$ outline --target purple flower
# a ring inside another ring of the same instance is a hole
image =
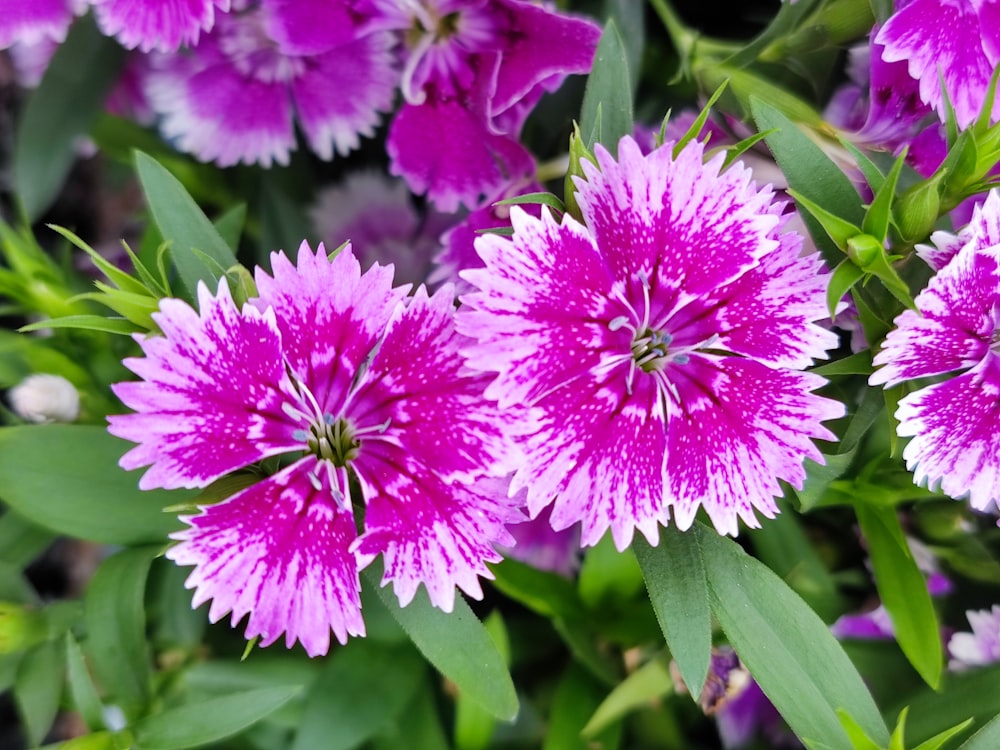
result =
[[[541,570],[545,570],[569,577],[576,572],[580,564],[579,530],[573,527],[557,531],[552,528],[547,510],[543,510],[538,516],[520,523],[511,525],[507,528],[516,541],[514,547],[501,549],[505,557],[511,557]],[[518,499],[523,502],[524,495],[523,490]]]
[[[0,49],[6,49],[16,43],[30,45],[46,40],[60,42],[64,40],[75,15],[85,11],[86,3],[81,0],[32,0],[28,3],[24,0],[0,0]]]
[[[315,54],[303,54],[285,48],[279,39],[284,31],[267,3],[248,10],[220,17],[212,33],[188,54],[160,57],[158,69],[148,77],[148,96],[162,117],[161,129],[177,146],[203,160],[229,166],[237,163],[286,164],[295,145],[293,113],[311,148],[323,159],[332,159],[334,152],[344,155],[359,146],[361,135],[372,136],[382,113],[390,110],[397,79],[394,36],[386,32],[365,32],[363,19],[358,18],[345,41]]]
[[[907,380],[956,373],[953,377],[918,390],[901,401],[897,415],[900,435],[913,437],[903,454],[919,485],[925,481],[956,498],[968,493],[972,506],[981,511],[997,500],[997,482],[1000,477],[1000,419],[995,404],[1000,372],[996,356],[997,325],[1000,318],[1000,253],[992,240],[1000,198],[992,194],[980,213],[980,232],[974,229],[967,244],[945,265],[916,299],[917,311],[903,311],[874,361],[883,367],[871,376],[870,383],[891,386]]]
[[[948,651],[951,657],[949,667],[953,670],[963,670],[967,668],[992,664],[1000,662],[1000,605],[993,605],[992,610],[967,611],[967,617],[973,632],[962,632],[954,633],[948,643]]]
[[[397,282],[418,284],[426,281],[433,256],[440,248],[439,237],[455,223],[454,218],[429,208],[421,214],[417,211],[410,194],[401,180],[374,171],[352,172],[340,185],[322,190],[309,214],[318,235],[328,246],[335,247],[345,241],[351,241],[353,251],[365,270],[375,262],[384,265],[393,264]]]
[[[175,51],[181,46],[197,44],[201,32],[207,32],[214,26],[216,10],[228,12],[231,0],[125,0],[89,0],[94,7],[98,25],[105,34],[116,37],[122,45],[130,49],[138,48],[145,53],[154,50],[166,52]]]
[[[164,335],[139,338],[145,356],[124,362],[142,381],[116,384],[114,391],[136,413],[110,417],[110,432],[139,444],[120,460],[125,469],[150,466],[139,482],[142,488],[200,487],[272,456],[291,456],[276,473],[191,516],[167,555],[179,564],[195,566],[186,585],[195,589],[194,606],[212,598],[210,619],[215,622],[231,611],[234,624],[249,613],[246,635],[268,645],[285,632],[288,646],[299,640],[311,656],[327,652],[331,629],[339,641],[365,633],[360,608],[358,571],[382,554],[385,582],[392,581],[401,604],[409,603],[422,581],[435,605],[450,611],[456,585],[473,596],[482,596],[478,576],[492,576],[484,563],[500,560],[492,545],[513,542],[504,525],[521,517],[510,500],[480,490],[472,483],[488,474],[506,475],[510,456],[495,410],[482,398],[483,378],[469,375],[458,352],[450,288],[429,298],[422,288],[406,300],[406,287],[392,289],[392,269],[376,266],[364,274],[348,248],[328,262],[321,244],[315,256],[304,242],[295,267],[281,252],[271,255],[273,277],[257,270],[258,297],[238,310],[224,282],[215,297],[201,285],[198,313],[181,300],[165,299],[155,319]],[[358,536],[353,509],[364,504],[364,531]]]
[[[495,194],[509,182],[528,176],[534,171],[533,159],[516,138],[527,116],[545,91],[554,91],[568,74],[589,72],[600,31],[594,23],[553,13],[537,4],[520,0],[406,0],[382,0],[382,24],[401,30],[406,48],[401,88],[405,101],[390,127],[387,145],[392,173],[402,176],[415,193],[424,193],[444,211],[453,211],[461,204],[472,208],[482,196]],[[431,137],[436,133],[448,133],[447,138]]]
[[[465,272],[463,277],[480,291],[464,295],[458,328],[478,341],[466,348],[472,368],[499,373],[485,393],[513,414],[526,457],[512,479],[512,494],[527,486],[527,504],[532,516],[553,502],[552,523],[557,530],[582,521],[581,544],[594,545],[610,527],[619,550],[628,545],[636,528],[653,544],[672,513],[678,528],[687,529],[702,505],[720,533],[736,534],[738,517],[757,527],[756,510],[772,518],[780,479],[801,487],[804,457],[823,460],[810,438],[834,438],[820,422],[843,415],[843,405],[811,393],[826,382],[818,376],[797,371],[836,345],[837,337],[810,322],[825,317],[825,283],[817,256],[800,257],[801,237],[778,233],[782,204],[773,203],[770,189],[757,189],[741,164],[720,173],[724,153],[703,164],[703,146],[692,141],[674,160],[669,144],[645,156],[628,136],[619,143],[619,163],[604,148],[597,148],[598,169],[586,161],[576,196],[585,225],[567,215],[558,224],[546,210],[540,220],[512,208],[513,238],[485,235],[476,246],[487,268]]]
[[[1000,362],[997,331],[1000,320],[1000,248],[987,236],[975,234],[915,299],[917,309],[901,312],[873,362],[880,367],[870,378],[870,383],[891,386],[913,379],[949,375],[946,379],[915,391],[901,400],[896,415],[899,435],[912,437],[902,454],[918,485],[925,482],[953,497],[968,495],[972,507],[982,511],[1000,499],[1000,400]],[[996,226],[1000,197],[992,194],[979,214],[985,226]]]
[[[996,0],[912,0],[895,12],[876,35],[874,42],[883,46],[882,59],[888,62],[906,61],[910,77],[919,82],[919,93],[921,100],[935,109],[943,121],[946,114],[944,88],[953,107],[959,127],[965,128],[974,121],[982,107],[993,71],[1000,60],[1000,3]],[[1000,118],[1000,97],[992,111],[993,120]]]
[[[956,234],[943,231],[934,232],[931,236],[932,245],[916,245],[917,255],[936,271],[940,271],[956,256],[963,246],[971,242],[982,248],[1000,244],[1000,195],[992,190],[983,202],[974,206],[971,222]]]

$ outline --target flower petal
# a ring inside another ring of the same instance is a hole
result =
[[[142,0],[91,0],[101,30],[107,35],[117,37],[120,43],[129,49],[138,48],[143,52],[158,50],[165,52],[176,51],[181,45],[194,45],[198,40],[201,32],[208,32],[214,24],[216,8],[226,12],[229,8],[230,0]]]
[[[720,358],[701,354],[693,356],[687,364],[671,366],[666,373],[679,393],[668,417],[667,474],[667,494],[673,504],[674,522],[682,531],[690,527],[699,508],[703,506],[719,533],[736,535],[740,518],[752,529],[760,526],[755,510],[770,518],[779,511],[773,498],[782,494],[781,479],[800,489],[805,476],[803,460],[824,461],[811,438],[832,440],[835,436],[818,423],[843,416],[843,405],[810,392],[826,383],[822,378],[808,373],[769,368],[755,361],[736,357]]]
[[[330,261],[322,244],[313,252],[304,241],[300,246],[295,266],[282,251],[271,254],[272,276],[258,268],[255,278],[259,296],[250,302],[260,310],[273,309],[281,335],[284,356],[297,379],[306,385],[315,397],[324,413],[338,415],[354,380],[368,357],[374,353],[392,314],[407,292],[407,287],[392,288],[392,267],[374,266],[363,274],[348,245]]]
[[[295,402],[283,362],[280,337],[273,316],[248,309],[241,315],[233,302],[224,279],[215,298],[200,284],[199,291],[200,315],[181,300],[165,299],[154,318],[164,335],[138,338],[146,357],[125,359],[124,364],[144,380],[113,385],[114,394],[137,413],[109,417],[110,433],[139,444],[120,459],[123,469],[152,465],[139,482],[141,488],[203,487],[218,477],[262,459],[301,447],[292,435],[299,426],[281,410],[286,401]]]
[[[903,456],[918,486],[925,482],[956,498],[968,494],[971,506],[984,511],[993,503],[1000,505],[1000,356],[989,352],[984,360],[969,371],[946,381],[928,386],[902,399],[896,413],[899,435],[913,437],[904,450]]]
[[[61,42],[65,37],[74,17],[71,4],[68,0],[33,0],[29,2],[22,0],[0,0],[0,49],[6,49],[15,43],[31,45],[47,40]]]
[[[271,645],[284,632],[288,648],[299,640],[311,657],[328,652],[331,629],[340,643],[345,643],[349,635],[365,635],[360,607],[358,567],[348,548],[356,536],[353,514],[335,503],[332,492],[348,493],[348,480],[344,469],[329,473],[310,456],[217,505],[203,507],[199,515],[185,518],[190,527],[171,536],[180,541],[165,554],[180,565],[195,565],[185,585],[195,590],[194,607],[211,598],[210,620],[216,622],[231,611],[234,626],[249,612],[245,638],[261,637],[261,646]]]
[[[302,55],[317,55],[357,39],[361,33],[357,6],[364,4],[353,0],[262,0],[260,4],[266,19],[268,36],[276,42],[285,54]]]
[[[869,381],[872,385],[883,384],[891,386],[905,380],[946,373],[974,365],[986,355],[994,329],[994,310],[1000,302],[1000,247],[980,249],[971,241],[954,259],[933,278],[915,300],[917,311],[907,309],[895,319],[895,329],[890,332],[872,362],[881,368],[872,374]]]

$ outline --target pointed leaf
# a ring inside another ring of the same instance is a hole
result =
[[[218,231],[176,178],[165,168],[146,154],[137,151],[135,155],[137,171],[151,211],[164,239],[171,242],[171,256],[183,284],[192,298],[197,288],[198,281],[204,281],[213,289],[221,275],[213,268],[207,265],[193,250],[204,253],[223,269],[236,265],[237,259]]]
[[[613,19],[608,19],[596,50],[593,64],[586,86],[581,111],[580,130],[589,136],[585,146],[590,150],[597,141],[615,155],[619,139],[633,132],[633,115],[630,77],[625,48]]]
[[[424,589],[420,588],[411,603],[402,608],[391,590],[380,585],[381,572],[370,566],[361,574],[365,586],[377,589],[381,601],[392,614],[430,663],[467,695],[497,718],[510,721],[517,715],[518,701],[512,680],[503,659],[486,630],[460,595],[456,595],[453,612],[445,613],[431,604]]]
[[[104,727],[103,709],[94,684],[87,667],[81,648],[71,633],[66,634],[66,659],[69,683],[74,707],[80,714],[87,726],[92,731]]]
[[[169,533],[182,527],[174,516],[163,512],[164,507],[184,501],[195,494],[188,491],[140,491],[137,486],[137,476],[123,471],[116,465],[129,444],[110,435],[101,426],[52,424],[0,428],[0,498],[27,519],[54,532],[101,543],[126,545],[166,541]]]
[[[235,734],[256,723],[287,703],[301,691],[300,686],[281,686],[257,689],[199,701],[169,709],[160,714],[142,719],[133,728],[137,746],[143,750],[183,750],[219,741]]]
[[[960,746],[957,750],[994,750],[1000,746],[1000,715],[995,716]],[[923,750],[922,746],[916,750]]]
[[[788,586],[762,563],[746,554],[735,542],[696,523],[692,530],[697,535],[705,563],[711,598],[712,610],[733,646],[761,688],[800,738],[821,741],[838,750],[851,750],[850,742],[841,725],[836,709],[845,709],[869,737],[880,743],[888,743],[889,732],[862,678],[826,625]]]
[[[34,747],[40,744],[53,726],[59,707],[59,701],[62,690],[64,664],[62,650],[57,642],[49,640],[24,655],[18,668],[13,690],[14,697],[26,732],[29,746]]]
[[[862,227],[865,233],[874,237],[882,243],[885,241],[892,216],[892,207],[895,197],[896,186],[906,157],[906,148],[897,158],[897,159],[882,185],[878,188],[873,200],[866,212]]]
[[[974,719],[970,718],[948,729],[944,730],[938,734],[917,746],[912,750],[938,750],[947,743],[950,739],[964,731],[973,724]],[[996,736],[992,738],[992,743],[991,747],[996,747],[996,742],[1000,740],[1000,736]],[[964,745],[957,750],[963,750],[966,746]]]
[[[711,655],[711,615],[705,566],[697,536],[689,532],[681,532],[672,526],[661,530],[660,544],[653,549],[643,537],[637,537],[632,546],[645,579],[651,602],[669,648],[693,699],[697,702],[707,677]]]
[[[835,318],[837,309],[843,298],[864,276],[864,272],[854,263],[850,259],[844,258],[831,275],[827,291],[827,305],[831,319]]]
[[[106,317],[99,315],[73,315],[59,318],[42,320],[24,326],[17,330],[21,332],[66,328],[71,329],[91,330],[114,334],[130,336],[137,331],[138,327],[135,323],[124,318],[114,317]]]
[[[589,739],[605,730],[632,711],[647,705],[652,701],[672,693],[674,689],[667,658],[663,655],[659,655],[637,669],[615,687],[594,713],[581,732],[583,736]]]
[[[906,542],[894,508],[878,507],[861,501],[855,507],[860,526],[867,542],[873,571],[880,597],[891,618],[896,639],[907,658],[924,680],[932,687],[938,687],[941,678],[943,662],[940,628],[923,573],[919,570]]]
[[[859,726],[847,712],[842,709],[838,709],[837,713],[841,721],[842,725],[850,740],[854,750],[884,750],[881,746],[871,740],[861,727]]]
[[[104,689],[112,695],[130,718],[136,716],[150,699],[152,674],[149,649],[145,636],[146,620],[144,606],[146,581],[152,560],[161,550],[157,547],[139,547],[122,551],[104,561],[98,569],[88,587],[85,599],[85,621],[88,635],[85,647],[92,660],[92,666]]]

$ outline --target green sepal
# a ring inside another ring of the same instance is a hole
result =
[[[892,215],[892,209],[896,188],[902,168],[905,164],[906,148],[898,156],[883,183],[876,191],[873,199],[866,212],[862,225],[863,232],[875,238],[881,247],[885,244]]]
[[[848,239],[863,233],[860,227],[846,220],[827,210],[815,202],[807,198],[796,190],[790,188],[786,191],[794,198],[797,204],[819,222],[825,232],[839,249],[846,252]]]
[[[717,87],[686,132],[675,142],[672,153],[675,160],[687,144],[692,141],[698,139],[711,113],[711,108],[721,96],[728,85],[728,80],[723,80]],[[664,131],[665,133],[666,122],[664,122]]]
[[[845,258],[834,270],[831,275],[827,290],[827,307],[832,321],[835,317],[838,306],[843,298],[864,276],[864,272],[850,258]]]

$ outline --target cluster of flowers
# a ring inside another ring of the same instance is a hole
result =
[[[280,252],[256,275],[257,295],[239,308],[226,287],[199,290],[199,309],[165,299],[155,319],[162,333],[139,338],[145,356],[125,362],[142,380],[118,385],[115,392],[134,413],[111,418],[111,432],[139,444],[122,459],[124,468],[148,467],[142,487],[204,487],[236,470],[258,479],[225,501],[195,511],[168,556],[194,568],[195,604],[213,600],[210,618],[249,616],[247,637],[302,643],[311,655],[363,632],[358,573],[378,556],[403,605],[423,583],[434,605],[450,610],[456,586],[474,597],[519,520],[546,514],[555,530],[579,526],[581,545],[595,545],[609,530],[619,550],[629,546],[637,530],[653,544],[667,522],[686,530],[701,508],[721,534],[775,515],[782,482],[802,488],[805,458],[824,461],[813,441],[836,439],[823,423],[844,416],[845,405],[816,393],[826,380],[804,370],[839,345],[837,335],[817,323],[827,317],[825,269],[788,224],[787,204],[740,163],[728,166],[696,140],[677,150],[671,142],[647,152],[625,137],[615,155],[600,147],[575,183],[578,216],[510,209],[513,236],[484,235],[475,242],[481,268],[463,271],[460,307],[449,284],[432,294],[393,286],[392,269],[377,265],[364,272],[349,246],[332,257],[303,245],[295,263]],[[590,22],[558,16],[526,1],[262,2],[199,3],[198,24],[183,29],[167,22],[115,25],[135,3],[95,3],[99,23],[129,46],[161,50],[194,43],[189,55],[151,58],[146,90],[168,136],[198,156],[223,163],[285,161],[294,142],[292,110],[312,148],[323,158],[348,151],[391,109],[397,89],[404,100],[387,133],[391,169],[444,210],[476,202],[532,175],[534,164],[516,136],[541,94],[590,64],[598,30]],[[958,235],[937,234],[922,255],[937,272],[876,354],[872,386],[939,377],[899,403],[900,434],[912,437],[903,455],[916,478],[983,509],[996,502],[1000,476],[1000,351],[1000,196],[992,193]],[[859,137],[882,146],[912,145],[928,115],[947,112],[946,90],[960,126],[971,124],[1000,54],[998,3],[910,1],[878,31]],[[977,27],[980,47],[926,31],[950,18],[959,28]],[[448,143],[426,138],[446,130]]]
[[[483,195],[492,195],[513,180],[532,176],[535,161],[517,138],[526,118],[544,93],[558,87],[567,74],[588,72],[600,30],[594,22],[555,13],[527,0],[403,0],[174,0],[152,3],[135,0],[92,0],[99,27],[129,48],[138,49],[128,64],[128,104],[118,107],[160,122],[161,132],[183,150],[224,167],[238,163],[286,164],[296,143],[295,122],[313,151],[325,160],[357,149],[362,135],[372,137],[384,114],[393,111],[397,90],[403,97],[386,136],[391,171],[403,177],[413,193],[426,194],[444,211],[475,205]],[[88,6],[68,0],[15,4],[0,17],[0,47],[44,45],[63,39],[75,13]],[[36,59],[31,50],[19,49],[19,57]],[[427,139],[427,133],[446,133],[447,139]]]

